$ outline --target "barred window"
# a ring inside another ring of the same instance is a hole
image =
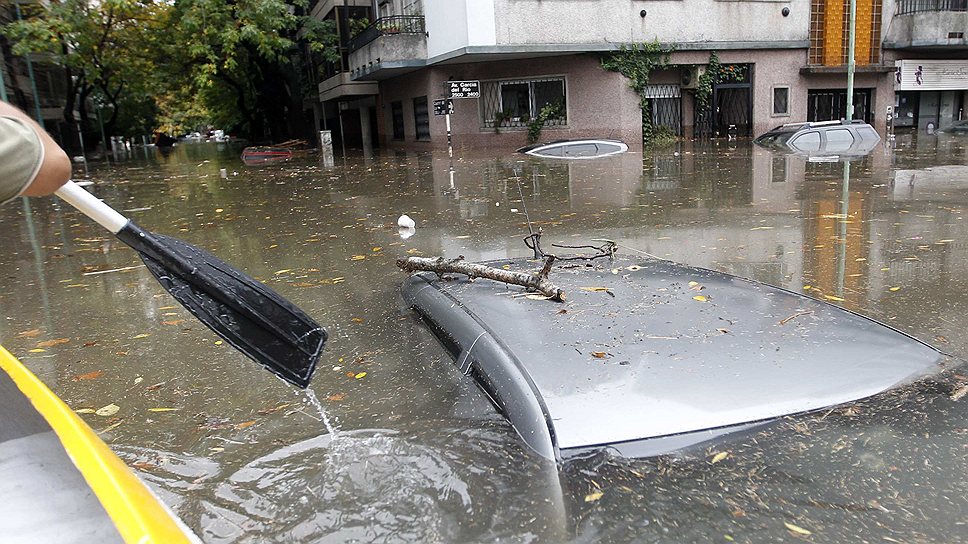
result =
[[[533,120],[544,114],[546,126],[567,124],[567,108],[565,78],[543,78],[535,79],[496,81],[481,81],[481,127],[485,128],[525,126]]]

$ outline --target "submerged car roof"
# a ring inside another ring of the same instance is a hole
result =
[[[860,399],[937,370],[945,357],[935,349],[882,324],[809,297],[729,275],[666,261],[617,257],[613,260],[554,269],[550,279],[567,292],[566,303],[524,297],[522,288],[487,280],[468,281],[463,275],[443,282],[433,273],[411,275],[401,289],[406,301],[421,315],[452,353],[461,371],[474,378],[529,446],[548,458],[559,458],[597,445],[617,447],[740,426]],[[515,270],[536,270],[538,261],[510,260],[490,264]]]

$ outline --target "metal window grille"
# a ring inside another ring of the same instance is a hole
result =
[[[682,136],[681,101],[681,89],[679,85],[647,85],[643,92],[643,98],[648,99],[649,109],[647,113],[650,117],[653,128],[666,127],[677,136]]]
[[[811,0],[811,6],[810,27],[809,36],[810,40],[809,55],[809,64],[816,65],[823,64],[824,58],[825,18],[825,0]]]
[[[545,120],[544,126],[559,126],[567,124],[567,106],[565,77],[512,80],[481,81],[480,116],[481,128],[510,127],[526,127],[530,121],[538,116],[543,108],[548,105],[559,105],[559,115]]]
[[[898,0],[896,4],[896,9],[895,14],[899,15],[930,11],[968,11],[968,0]]]

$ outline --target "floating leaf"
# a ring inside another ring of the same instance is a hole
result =
[[[150,336],[150,334],[146,333],[142,333],[144,334],[135,335],[137,336],[132,337],[132,339],[141,339]]]
[[[338,394],[334,394],[327,397],[327,400],[336,402],[341,401],[345,399],[345,395],[341,393],[336,393]]]
[[[584,502],[588,503],[597,501],[602,498],[604,492],[598,491],[585,495]]]
[[[361,379],[367,375],[366,371],[355,374],[354,377],[356,379]]]
[[[23,331],[17,334],[17,337],[24,338],[32,338],[40,335],[42,331],[39,329],[30,329],[32,330]]]
[[[136,385],[142,382],[143,381],[143,377],[139,377],[141,376],[135,378],[134,383]]]
[[[81,409],[76,409],[75,412],[81,414],[86,414],[95,413],[95,410],[91,408],[79,408]]]
[[[894,292],[898,291],[902,288],[900,287],[894,286],[896,287],[891,287],[890,286],[889,291]]]
[[[244,422],[234,425],[235,429],[240,430],[251,426],[257,423],[257,421],[255,420],[251,420],[249,421]]]
[[[824,298],[828,300],[838,301],[841,302],[845,301],[845,299],[837,296],[829,295],[824,295]]]
[[[372,248],[372,251],[375,252],[381,251],[383,248],[379,246],[377,246]]]
[[[80,374],[73,377],[72,378],[73,381],[78,381],[95,379],[103,375],[103,371],[94,371],[88,373]]]
[[[691,281],[688,283],[689,287],[694,287],[698,285],[699,285],[699,283],[695,281]]]
[[[785,527],[792,532],[802,535],[808,536],[813,534],[808,530],[793,524],[786,522],[784,522]]]
[[[148,411],[153,412],[166,412],[175,411],[179,410],[177,408],[163,407],[157,407],[155,408],[149,408]]]
[[[364,323],[364,320],[361,318],[355,317],[350,319],[352,320],[350,321],[357,323]]]
[[[596,358],[606,358],[607,354],[606,352],[602,352],[599,351],[595,352],[591,352],[591,355]]]
[[[713,456],[711,460],[711,464],[715,464],[724,460],[729,456],[729,452],[719,452]]]
[[[111,416],[117,413],[121,408],[117,405],[112,403],[96,410],[95,414],[106,417]]]
[[[55,339],[46,341],[38,342],[36,346],[39,348],[46,348],[62,344],[70,343],[70,339],[66,338]]]
[[[354,261],[358,261],[363,260],[367,257],[364,255],[353,255],[350,260]]]
[[[47,351],[44,349],[37,348],[29,350],[30,353],[42,353]]]
[[[175,326],[185,322],[185,320],[183,319],[179,319],[177,320],[163,321],[162,324],[165,325]]]
[[[708,299],[704,296],[702,295],[697,295],[692,298],[695,300],[701,302],[706,302],[707,300]]]
[[[291,272],[292,269],[283,269],[274,272],[274,275],[279,275]]]
[[[213,343],[218,346],[223,345],[224,342],[222,340],[218,340]]]

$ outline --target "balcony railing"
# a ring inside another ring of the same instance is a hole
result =
[[[425,24],[423,16],[391,16],[378,19],[358,34],[349,40],[347,45],[348,51],[352,53],[370,43],[380,36],[398,34],[425,34]]]
[[[968,0],[898,0],[896,6],[896,15],[908,14],[922,12],[949,11],[963,12],[968,10]]]

